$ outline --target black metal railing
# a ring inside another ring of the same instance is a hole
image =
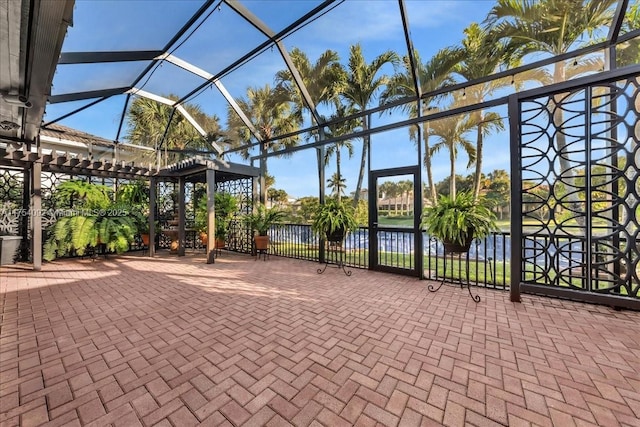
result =
[[[475,241],[469,253],[469,279],[472,284],[498,289],[508,289],[510,274],[509,260],[510,254],[510,233],[500,232],[490,235],[479,241]],[[281,224],[271,230],[270,254],[285,257],[319,262],[319,240],[308,224]],[[433,280],[452,279],[466,279],[466,256],[454,258],[447,262],[447,272],[444,271],[443,244],[423,233],[425,245],[423,261],[425,278]],[[384,243],[379,242],[378,253],[379,263],[383,265],[409,269],[413,268],[414,262],[413,242],[414,236],[412,232],[399,230],[385,236]],[[340,255],[346,265],[356,268],[369,268],[369,231],[367,227],[362,227],[346,236],[341,252],[327,250],[324,257],[331,263],[337,263]]]
[[[378,230],[376,238],[377,246],[376,250],[377,258],[377,265],[402,270],[415,270],[416,266],[415,253],[415,233],[404,229],[391,229],[387,228],[383,230]]]
[[[269,254],[285,257],[320,262],[320,239],[312,230],[310,224],[295,224],[287,223],[273,227],[270,231],[270,245]],[[361,227],[354,232],[348,233],[340,250],[327,247],[325,251],[325,261],[332,263],[338,263],[341,256],[343,264],[357,268],[368,268],[368,242],[362,237],[368,233],[366,228]]]
[[[436,239],[423,234],[425,243],[424,270],[425,278],[432,280],[470,281],[472,285],[475,285],[504,290],[508,288],[510,277],[510,268],[509,263],[511,242],[509,233],[503,232],[493,233],[482,239],[474,240],[468,254],[448,254],[445,264],[444,245]]]

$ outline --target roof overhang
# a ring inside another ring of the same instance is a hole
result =
[[[159,171],[155,176],[171,178],[184,177],[191,182],[205,182],[204,178],[206,170],[215,170],[216,181],[221,182],[254,177],[259,176],[259,168],[217,159],[205,159],[201,157],[194,157],[169,166]]]
[[[72,24],[73,8],[76,0],[37,1],[23,0],[0,0],[0,77],[0,140],[34,143],[38,135],[57,62],[68,26]]]

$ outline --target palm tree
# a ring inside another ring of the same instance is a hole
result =
[[[456,115],[437,120],[431,123],[431,134],[436,138],[437,142],[433,145],[431,154],[434,154],[444,148],[448,149],[450,164],[450,197],[455,198],[456,194],[456,169],[455,165],[458,155],[459,146],[467,152],[469,159],[467,167],[470,167],[476,160],[476,148],[466,135],[477,125],[473,120],[472,116],[468,115]]]
[[[398,183],[399,192],[403,195],[404,199],[402,203],[403,209],[408,216],[411,211],[410,202],[410,196],[413,190],[413,182],[409,180],[403,180]]]
[[[164,149],[183,150],[189,145],[195,149],[206,148],[209,142],[213,140],[219,141],[225,139],[217,116],[207,116],[198,105],[186,104],[185,109],[208,134],[206,138],[202,137],[194,127],[179,113],[174,114],[171,123],[169,130],[165,133],[173,107],[141,96],[133,102],[128,112],[129,127],[125,138],[131,143],[157,148],[165,136]],[[179,96],[169,94],[166,98],[177,101]],[[169,157],[165,152],[165,164]],[[177,161],[181,156],[172,156]]]
[[[297,48],[293,48],[290,54],[291,59],[312,101],[317,104],[324,104],[338,99],[338,93],[345,80],[345,72],[339,62],[339,55],[335,51],[327,50],[312,64],[305,53]],[[290,70],[286,69],[277,72],[275,77],[276,85],[276,91],[290,101],[296,110],[313,113],[303,98]],[[326,162],[322,155],[322,149],[318,147],[317,165],[319,175]],[[314,132],[314,136],[317,142],[320,136],[319,132]],[[315,115],[311,114],[312,122],[316,121]],[[321,181],[320,185],[325,185]]]
[[[366,63],[360,44],[350,46],[350,54],[346,82],[341,94],[349,103],[359,111],[365,111],[381,89],[389,83],[389,78],[385,75],[379,75],[383,66],[390,63],[395,65],[398,61],[397,54],[391,51],[387,51],[378,56],[370,63]],[[359,174],[353,202],[355,208],[358,205],[366,166],[367,154],[370,144],[370,135],[363,136],[363,144]],[[362,130],[366,131],[369,129],[371,114],[362,117]]]
[[[395,183],[390,181],[386,181],[379,184],[377,191],[378,191],[378,198],[381,194],[384,201],[386,199],[387,215],[390,216],[391,212],[390,202],[393,195],[394,197],[395,187]]]
[[[324,161],[326,166],[331,158],[335,153],[336,159],[336,174],[341,177],[341,151],[346,148],[349,159],[354,155],[354,148],[351,139],[340,140],[329,145],[325,153]],[[329,131],[328,138],[350,134],[359,126],[357,120],[352,119],[335,123],[327,126]],[[354,112],[354,110],[343,105],[338,99],[334,99],[334,103],[336,107],[336,112],[328,119],[331,121],[346,117]],[[338,199],[340,199],[340,195],[338,195]]]
[[[332,189],[332,194],[336,196],[336,200],[340,203],[341,197],[344,193],[344,189],[346,188],[346,179],[344,178],[336,172],[332,176],[332,177],[327,180],[327,184],[330,189]]]
[[[626,66],[640,62],[640,44],[637,42],[628,42],[619,46],[616,56],[616,61],[618,66]],[[640,2],[629,6],[621,29],[621,34],[630,32],[640,27]]]
[[[499,169],[491,172],[488,175],[485,186],[487,199],[491,200],[499,213],[499,218],[502,220],[504,216],[504,211],[510,207],[510,177],[506,170]]]
[[[497,3],[489,13],[487,25],[495,28],[496,37],[508,40],[519,49],[514,53],[521,57],[533,52],[544,52],[555,56],[566,53],[575,48],[585,34],[590,35],[611,23],[617,0],[497,0]],[[589,57],[581,60],[573,59],[555,62],[551,80],[556,83],[602,67],[602,59]],[[574,178],[571,161],[567,152],[566,136],[561,132],[556,132],[556,144],[560,166],[560,174],[570,186]],[[566,95],[560,94],[553,97],[553,105],[548,106],[553,112],[553,121],[556,128],[561,130],[564,121],[562,109],[557,107],[565,100]],[[569,203],[573,205],[579,202],[575,191],[568,196]]]
[[[464,30],[465,37],[462,43],[463,58],[455,68],[455,72],[468,81],[474,80],[491,74],[497,71],[502,64],[507,63],[509,67],[513,66],[514,58],[511,57],[512,47],[508,43],[497,41],[491,32],[482,28],[479,24],[473,23]],[[478,198],[480,191],[481,183],[483,150],[485,133],[487,123],[493,123],[496,129],[504,130],[504,124],[499,114],[495,113],[486,114],[481,108],[472,113],[477,124],[476,147],[476,157],[473,190],[474,199]],[[499,89],[512,84],[504,79],[495,79],[488,82],[472,86],[465,90],[466,97],[473,103],[481,103]],[[522,77],[518,80],[522,82]]]
[[[455,84],[451,74],[454,68],[461,61],[462,49],[448,48],[439,51],[427,63],[422,63],[418,51],[414,52],[416,71],[422,92],[426,93]],[[402,62],[404,67],[402,71],[393,75],[381,96],[381,104],[388,103],[407,98],[416,96],[409,56],[404,56]],[[431,155],[429,121],[424,121],[422,125],[422,136],[424,147],[424,160],[431,200],[435,202],[437,198],[432,172]],[[441,97],[429,97],[423,101],[421,114],[426,115],[435,107],[429,104],[436,101]],[[411,118],[419,116],[416,103],[404,104],[401,108],[408,111]],[[417,133],[414,128],[410,128],[410,138],[417,143]]]
[[[321,104],[326,103],[337,97],[340,88],[344,81],[344,70],[340,64],[337,52],[331,50],[327,50],[312,64],[306,54],[298,48],[293,48],[290,54],[292,62],[297,70],[306,89],[312,100],[317,104]],[[295,106],[301,110],[309,110],[309,106],[305,103],[289,69],[277,71],[275,79],[277,90],[283,92]]]
[[[274,137],[292,132],[298,129],[302,122],[302,117],[299,111],[292,112],[288,100],[277,94],[268,84],[262,88],[247,88],[247,99],[236,99],[237,103],[257,131],[257,137],[260,141],[260,152],[263,157],[260,158],[260,171],[262,178],[267,176],[267,160],[264,156],[269,151],[273,152],[297,145],[299,138],[296,136],[270,141]],[[249,157],[249,146],[253,136],[250,130],[229,105],[228,110],[228,126],[230,136],[234,145],[244,147],[241,153],[245,158]],[[264,204],[267,189],[263,182],[261,190],[261,197]]]

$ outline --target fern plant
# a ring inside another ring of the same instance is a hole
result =
[[[313,217],[312,227],[313,231],[317,233],[324,239],[330,239],[333,234],[337,232],[343,234],[356,229],[358,225],[356,220],[354,211],[351,206],[334,199],[329,199],[324,204],[318,206]]]
[[[111,203],[111,196],[112,190],[108,187],[103,185],[93,184],[89,182],[80,180],[70,180],[62,183],[56,188],[54,196],[58,206],[71,207],[76,208],[80,207],[88,209],[106,209]]]
[[[112,203],[110,199],[110,190],[106,187],[81,181],[67,181],[58,187],[55,196],[59,201],[74,208],[69,214],[58,218],[49,230],[49,237],[44,245],[43,259],[50,261],[58,257],[74,254],[83,256],[89,247],[95,247],[99,244],[104,244],[107,251],[120,253],[128,250],[138,231],[136,218],[130,206],[119,203]]]
[[[449,196],[441,195],[436,204],[425,209],[422,216],[422,225],[429,235],[438,239],[445,243],[450,243],[463,246],[473,238],[484,238],[491,232],[497,229],[495,222],[496,218],[486,199],[482,198],[475,200],[471,192],[459,192],[454,199]]]

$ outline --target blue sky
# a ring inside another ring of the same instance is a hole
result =
[[[74,26],[70,28],[62,52],[84,51],[161,49],[173,34],[201,5],[201,1],[139,0],[135,1],[109,0],[78,0],[74,12]],[[348,0],[341,5],[284,40],[286,48],[299,47],[314,61],[326,49],[336,50],[346,64],[350,44],[361,43],[368,61],[386,50],[393,50],[402,55],[407,52],[396,0]],[[264,36],[223,4],[220,9],[214,11],[198,30],[172,53],[214,74],[264,40]],[[493,4],[493,0],[406,0],[414,44],[423,59],[428,59],[440,48],[459,43],[464,28],[474,21],[482,21]],[[132,62],[121,64],[108,64],[60,66],[54,78],[53,94],[126,86],[144,69],[147,63]],[[284,189],[292,196],[317,195],[317,174],[314,150],[305,150],[289,158],[269,160],[269,170],[276,178],[276,187]],[[276,48],[266,52],[220,79],[234,97],[244,96],[247,87],[273,84],[274,73],[286,67]],[[60,123],[109,139],[115,139],[119,120],[125,99],[123,95],[114,97],[69,118]],[[415,148],[408,138],[407,128],[373,136],[372,165],[375,169],[416,164]],[[315,6],[320,1],[295,0],[244,0],[245,6],[276,31]],[[150,78],[143,79],[144,89],[162,95],[172,93],[184,96],[204,80],[168,63],[163,63]],[[192,101],[209,114],[216,114],[226,122],[226,103],[217,90],[207,89]],[[497,168],[508,169],[508,149],[506,136],[497,136],[488,142],[496,146],[485,160],[485,173]],[[354,189],[359,166],[360,144],[354,140],[355,152],[351,161],[343,151],[342,171],[346,178],[349,192]],[[83,105],[89,101],[50,105],[47,109],[46,122]],[[434,161],[434,178],[439,181],[448,175],[449,165],[444,154]],[[404,118],[403,113],[395,112],[390,116],[373,116],[373,126]],[[466,174],[466,159],[461,155],[457,168],[459,173]],[[333,172],[335,161],[331,161],[327,176]],[[384,71],[391,73],[393,68],[387,67]]]

